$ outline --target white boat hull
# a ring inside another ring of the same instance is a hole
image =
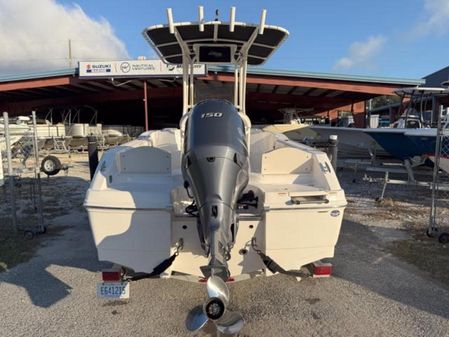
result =
[[[179,130],[171,130],[146,133],[138,139],[108,151],[103,158],[86,196],[85,205],[100,260],[109,261],[140,272],[151,273],[158,264],[173,254],[177,242],[182,238],[184,247],[166,275],[196,281],[203,276],[200,267],[209,263],[200,244],[195,217],[187,215],[184,208],[192,202],[184,190],[180,167],[180,140]],[[346,199],[327,157],[324,153],[288,140],[284,135],[277,138],[271,133],[260,131],[251,135],[251,174],[247,190],[253,190],[259,197],[259,207],[241,211],[238,232],[228,265],[231,275],[236,281],[262,274],[271,274],[251,247],[251,240],[255,237],[259,248],[272,258],[286,270],[296,270],[312,262],[333,256],[341,225]],[[296,205],[292,200],[302,200]]]
[[[10,145],[12,146],[16,143],[24,136],[28,133],[30,133],[30,129],[28,125],[26,124],[9,124],[9,129]],[[6,151],[5,127],[4,124],[0,123],[0,151]]]
[[[39,138],[62,138],[66,136],[66,134],[65,125],[61,123],[57,124],[36,124],[36,130],[38,139]]]
[[[172,219],[170,210],[138,210],[102,209],[88,208],[89,219],[100,260],[109,261],[143,272],[151,273],[154,267],[172,254],[177,241],[183,237],[184,247],[169,272],[183,273],[202,278],[200,267],[206,265],[208,261],[201,248],[196,225],[196,219],[185,217]],[[267,213],[264,219],[246,219],[240,220],[236,243],[233,249],[231,259],[227,262],[232,278],[239,279],[241,274],[252,275],[261,274],[264,267],[261,260],[248,244],[254,236],[267,254],[287,270],[296,270],[309,263],[328,257],[333,257],[340,229],[344,207],[335,206],[312,210],[300,209],[289,211],[272,211]],[[337,211],[339,216],[330,215]],[[245,255],[238,253],[247,250]]]
[[[263,128],[264,132],[265,131],[276,133],[281,133],[287,136],[289,139],[300,142],[304,142],[317,137],[317,133],[312,130],[309,125],[303,124],[291,123],[293,124],[277,124],[269,125]]]
[[[22,135],[12,135],[14,136],[10,136],[10,142],[11,146],[12,146],[18,142],[22,137]],[[6,152],[6,141],[4,136],[0,136],[0,151],[4,152],[5,150]]]
[[[389,156],[389,154],[372,138],[365,132],[368,129],[355,128],[322,126],[311,126],[312,130],[318,134],[317,139],[327,141],[331,135],[338,135],[338,148],[339,154],[343,157],[370,157],[374,154],[381,156]]]
[[[445,172],[449,173],[449,157],[441,156],[439,159],[439,165],[440,169],[444,170]],[[435,162],[435,156],[431,155],[429,158],[434,164]]]

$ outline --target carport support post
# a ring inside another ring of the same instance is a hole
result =
[[[148,95],[147,82],[145,79],[143,83],[144,85],[144,104],[145,122],[145,131],[147,131],[149,130],[148,113]]]
[[[95,173],[96,169],[98,165],[98,155],[97,140],[95,136],[91,135],[89,136],[88,137],[88,153],[89,163],[90,177],[92,181],[92,179]]]

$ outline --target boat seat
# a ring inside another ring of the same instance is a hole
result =
[[[275,134],[268,132],[263,132],[259,130],[254,130],[251,134],[250,162],[251,172],[263,174],[289,174],[310,173],[312,169],[312,156],[310,153],[297,148],[287,147],[276,147],[277,140]]]
[[[149,138],[153,146],[161,148],[162,147],[172,147],[176,149],[178,149],[179,140],[180,136],[178,131],[174,129],[165,129],[163,130],[153,131],[149,133]]]
[[[160,149],[170,153],[171,157],[171,166],[172,170],[179,170],[181,166],[181,152],[179,146],[180,135],[178,130],[174,129],[163,129],[165,130],[156,131],[151,133],[150,138],[153,146]]]
[[[251,171],[257,173],[261,173],[261,159],[263,154],[272,150],[275,149],[276,143],[276,138],[274,134],[267,132],[263,132],[259,130],[254,130],[251,132],[250,143],[251,141],[250,150],[250,163]]]
[[[261,174],[299,174],[310,173],[312,170],[313,159],[311,153],[296,148],[288,147],[282,147],[263,154],[261,160]]]
[[[171,174],[172,164],[171,154],[164,150],[158,148],[145,146],[140,146],[142,147],[130,148],[118,153],[118,167],[120,173],[133,174],[165,174],[163,175]]]

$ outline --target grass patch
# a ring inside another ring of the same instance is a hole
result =
[[[60,226],[54,227],[50,226],[47,230],[45,234],[41,234],[31,239],[25,239],[23,231],[19,231],[16,235],[11,229],[5,229],[0,226],[0,230],[2,235],[0,238],[0,272],[5,271],[21,263],[26,262],[31,259],[39,248],[45,245],[43,239],[60,236],[65,229],[69,228],[69,226]]]
[[[393,241],[389,248],[390,252],[405,261],[418,267],[418,268],[427,272],[434,278],[446,284],[449,284],[449,245],[444,245],[438,242],[438,240],[429,238],[421,233],[414,234],[412,239]]]
[[[20,263],[28,261],[34,254],[40,245],[40,241],[36,239],[30,240],[26,240],[19,231],[19,235],[11,234],[8,236],[0,238],[0,272],[5,271]]]
[[[31,193],[33,180],[28,177],[22,177],[18,182],[15,188],[18,226],[20,230],[16,236],[12,227],[10,211],[11,206],[4,197],[10,195],[0,193],[0,272],[10,269],[20,263],[26,262],[34,256],[39,247],[44,246],[47,238],[58,236],[68,226],[51,226],[53,220],[58,217],[77,211],[83,210],[82,205],[83,197],[88,184],[84,179],[73,177],[65,177],[59,176],[50,180],[42,179],[42,192],[44,221],[49,227],[47,233],[28,240],[23,236],[24,230],[30,229],[35,229],[39,219],[36,207],[37,203],[37,198]]]

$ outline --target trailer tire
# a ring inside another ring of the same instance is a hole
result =
[[[62,168],[62,166],[60,160],[56,157],[51,155],[47,155],[49,156],[44,157],[41,163],[41,171],[43,172],[48,176],[57,175]]]
[[[439,237],[438,239],[440,243],[445,244],[449,243],[449,233],[442,233]]]
[[[33,231],[27,230],[25,231],[24,232],[24,238],[27,240],[31,240],[33,239],[35,235]]]

